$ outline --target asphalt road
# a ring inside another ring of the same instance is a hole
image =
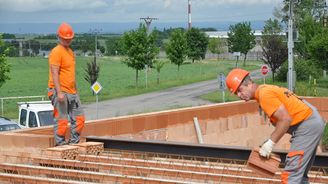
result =
[[[135,114],[149,112],[171,109],[209,104],[214,103],[212,102],[200,99],[199,96],[215,91],[219,91],[219,83],[217,79],[213,80],[205,81],[168,89],[162,91],[154,92],[133,96],[104,101],[83,106],[87,120],[91,120]],[[259,70],[251,73],[252,78],[257,78],[261,77]]]

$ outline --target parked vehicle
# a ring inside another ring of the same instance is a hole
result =
[[[20,102],[18,103],[19,107],[19,115],[18,124],[23,128],[41,127],[44,126],[52,125],[55,123],[53,117],[53,106],[52,106],[50,101],[34,101],[32,102]]]
[[[19,129],[22,128],[18,125],[17,124],[17,123],[7,118],[3,117],[0,116],[0,132],[5,131],[7,131]]]

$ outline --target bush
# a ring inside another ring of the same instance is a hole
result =
[[[322,140],[322,146],[324,149],[324,150],[328,151],[328,123],[326,123],[326,124],[323,135]]]
[[[294,69],[296,72],[296,79],[299,81],[303,81],[308,80],[310,75],[314,78],[318,79],[319,78],[321,73],[321,69],[318,68],[312,60],[299,60],[295,62],[294,63]],[[280,68],[278,72],[277,71],[276,79],[281,82],[286,82],[287,80],[288,65],[288,61],[286,61]]]
[[[318,87],[324,88],[328,88],[328,77],[326,78],[321,78],[317,80]]]

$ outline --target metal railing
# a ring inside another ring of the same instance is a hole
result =
[[[3,105],[5,100],[21,99],[30,99],[37,98],[41,98],[41,99],[43,102],[46,96],[45,95],[41,95],[39,96],[28,96],[12,97],[2,97],[0,98],[1,104],[1,114],[3,117],[4,113],[4,107]]]

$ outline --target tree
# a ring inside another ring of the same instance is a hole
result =
[[[30,42],[29,40],[30,48],[34,56],[38,55],[39,54],[40,46],[40,42],[36,40],[32,39],[34,40],[30,40]]]
[[[228,40],[228,46],[229,52],[240,52],[245,55],[244,56],[244,66],[246,65],[245,60],[246,62],[247,54],[255,45],[255,40],[254,31],[252,31],[251,27],[250,22],[244,22],[242,23],[238,23],[235,25],[231,25],[229,28],[228,37],[227,42]]]
[[[208,43],[208,38],[205,33],[196,28],[191,28],[186,32],[187,46],[187,54],[190,59],[191,59],[193,63],[195,59],[196,60],[204,59],[205,57],[206,52]]]
[[[270,66],[272,73],[272,79],[274,82],[275,76],[275,74],[281,65],[287,60],[288,56],[288,49],[286,45],[282,40],[280,36],[276,35],[271,35],[273,36],[269,36],[262,41],[263,58],[262,60],[267,64]]]
[[[218,60],[219,58],[219,54],[223,52],[223,50],[224,42],[219,38],[210,38],[209,41],[208,47],[211,53],[218,54]]]
[[[160,72],[165,63],[164,61],[156,60],[154,62],[154,68],[156,69],[157,73],[157,84],[159,84],[160,80]]]
[[[16,36],[13,34],[7,33],[3,33],[2,36],[3,39],[16,39]]]
[[[100,45],[98,46],[97,46],[99,51],[100,51],[101,54],[105,54],[106,50],[106,48],[104,46]]]
[[[19,55],[19,49],[18,51],[19,46],[19,42],[15,40],[15,35],[6,33],[4,33],[3,35],[2,33],[2,38],[5,39],[12,39],[14,40],[3,42],[0,36],[1,41],[0,52],[0,53],[4,53],[6,57],[18,57]],[[1,32],[0,35],[1,37]]]
[[[313,37],[313,38],[310,42],[309,49],[311,57],[314,58],[318,66],[319,66],[325,70],[328,70],[328,30],[325,30],[324,32]]]
[[[324,24],[325,20],[327,20],[326,13],[326,0],[303,0],[301,1],[293,1],[293,9],[294,39],[298,41],[295,44],[295,53],[300,57],[306,59],[311,59],[309,54],[309,43],[313,37],[321,32]],[[290,0],[283,0],[284,6],[280,11],[277,10],[275,16],[281,18],[282,22],[284,22],[287,27],[289,16],[289,12]]]
[[[170,61],[178,66],[178,73],[180,67],[183,63],[186,57],[187,53],[187,41],[185,35],[185,33],[181,30],[177,29],[172,32],[169,42],[166,45],[166,53]]]
[[[320,23],[315,21],[312,16],[308,15],[306,15],[306,16],[302,22],[300,23],[299,34],[298,42],[295,43],[295,49],[298,54],[299,55],[303,58],[305,59],[309,59],[310,55],[309,50],[309,44],[312,39],[315,35],[320,34],[322,31],[322,25],[320,25]]]
[[[208,32],[213,31],[211,32],[219,31],[215,28],[211,27],[207,28],[201,28],[200,30],[204,32]]]
[[[123,43],[125,52],[128,57],[124,62],[127,66],[132,68],[135,69],[136,73],[136,86],[138,86],[138,74],[139,70],[145,69],[145,65],[148,65],[148,67],[152,67],[152,63],[154,58],[155,58],[159,51],[158,47],[156,47],[156,35],[153,31],[150,35],[147,34],[147,30],[144,24],[140,24],[138,30],[134,30],[124,33],[123,38]]]
[[[9,75],[10,71],[10,66],[7,62],[6,57],[6,50],[0,49],[0,87],[8,80],[10,79]],[[3,48],[4,46],[3,39],[2,41],[2,36],[0,33],[0,48]]]
[[[106,46],[107,50],[106,55],[111,56],[120,55],[124,54],[123,48],[122,44],[120,44],[122,38],[117,36],[113,36],[108,38],[107,37],[105,44],[106,42]]]
[[[7,49],[8,49],[7,56],[10,57],[18,57],[19,55],[19,51],[16,47],[12,46],[8,46]]]
[[[95,39],[93,35],[89,34],[83,34],[82,36],[78,37],[77,37],[73,40],[72,45],[71,44],[73,50],[80,50],[82,51],[84,55],[89,51],[95,52]]]
[[[287,46],[283,41],[283,37],[281,36],[280,35],[282,28],[277,19],[271,20],[273,19],[268,19],[270,20],[267,20],[262,33],[263,34],[262,39],[262,44],[261,44],[263,52],[263,61],[270,66],[272,73],[272,79],[274,82],[275,76],[275,74],[281,65],[287,60],[288,56],[288,50]]]
[[[326,5],[325,7],[326,0],[305,0],[297,1],[293,0],[293,15],[294,24],[296,28],[302,28],[301,25],[305,18],[309,15],[313,17],[316,21],[321,21],[322,23],[322,18],[325,13],[325,11]],[[289,16],[289,10],[290,0],[285,0],[283,1],[284,5],[279,13],[278,11],[277,16],[282,18],[282,22],[285,22],[286,26],[287,25]]]
[[[86,71],[84,78],[90,85],[91,86],[96,82],[99,76],[100,68],[101,67],[97,64],[95,56],[94,59],[87,63],[87,65],[85,69],[85,73]]]

